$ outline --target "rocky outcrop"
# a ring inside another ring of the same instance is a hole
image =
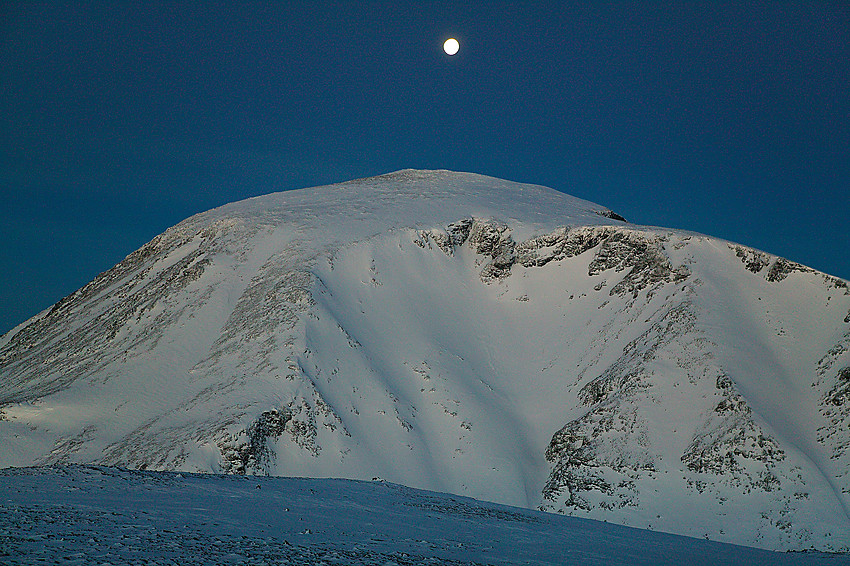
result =
[[[501,279],[510,275],[510,271],[516,260],[514,250],[515,246],[507,226],[496,221],[478,222],[473,221],[466,242],[476,253],[491,258],[489,263],[485,265],[481,272],[481,278],[485,282]]]
[[[262,413],[248,428],[238,435],[227,435],[218,442],[222,457],[220,470],[224,473],[239,474],[267,472],[269,464],[273,461],[275,454],[269,446],[269,441],[279,438],[285,431],[288,423],[292,422],[292,415],[286,410],[281,411],[274,409]]]
[[[748,270],[754,273],[760,273],[766,266],[770,264],[771,259],[769,255],[763,252],[750,248],[738,245],[729,244],[729,248],[735,252],[736,256],[740,258]]]
[[[837,373],[835,386],[824,396],[824,401],[837,407],[850,403],[850,367],[844,367]]]
[[[649,366],[652,360],[679,340],[689,341],[688,335],[693,332],[695,317],[688,303],[683,303],[669,311],[657,322],[626,346],[621,357],[598,376],[589,380],[578,392],[582,404],[591,409],[581,417],[568,423],[552,437],[546,451],[546,458],[553,466],[543,490],[544,509],[559,511],[574,509],[591,510],[594,506],[604,509],[638,505],[639,496],[635,488],[635,481],[654,472],[656,468],[655,456],[647,434],[648,421],[638,408],[644,400],[653,380],[653,373]]]
[[[814,270],[806,267],[798,263],[792,262],[783,258],[777,258],[771,266],[766,276],[767,281],[774,282],[783,280],[790,274],[794,272],[812,273]]]
[[[723,374],[717,378],[717,389],[724,395],[707,419],[699,428],[681,458],[689,470],[701,474],[713,474],[718,482],[728,482],[747,491],[754,489],[772,491],[780,486],[780,480],[774,472],[776,465],[786,458],[774,439],[764,433],[754,421],[751,410],[742,397],[736,392],[732,380]]]
[[[639,232],[627,231],[617,231],[604,240],[588,269],[588,275],[594,275],[613,268],[617,272],[628,270],[624,278],[611,289],[610,295],[631,294],[635,296],[644,289],[668,282],[679,283],[690,275],[689,269],[684,265],[673,267],[662,246],[663,239],[657,236],[653,237]]]
[[[795,262],[790,261],[784,258],[778,257],[747,247],[733,244],[729,244],[729,248],[734,251],[744,264],[748,270],[754,273],[759,273],[769,266],[764,278],[770,282],[776,282],[784,280],[787,276],[794,272],[813,273],[814,270]]]
[[[558,508],[550,503],[540,506],[545,510],[579,509],[589,511],[596,507],[607,510],[639,505],[639,494],[635,487],[635,480],[644,474],[656,470],[652,457],[645,449],[649,444],[645,422],[636,411],[622,411],[611,402],[597,407],[582,418],[567,424],[553,436],[545,452],[545,457],[553,466],[542,490],[543,500],[550,502],[559,501]]]
[[[685,485],[699,493],[711,486],[725,485],[743,493],[777,491],[787,483],[786,490],[799,490],[798,477],[785,461],[785,454],[777,442],[756,423],[751,409],[735,388],[733,381],[712,363],[711,346],[697,327],[698,316],[689,302],[685,301],[667,310],[657,322],[623,348],[622,356],[579,389],[578,398],[589,410],[582,416],[568,423],[554,434],[546,450],[546,457],[552,467],[543,490],[544,510],[561,512],[603,510],[641,505],[640,492],[635,486],[643,480],[654,478],[659,470],[660,447],[653,447],[647,433],[653,425],[644,411],[654,404],[664,402],[655,398],[658,381],[665,378],[653,363],[663,359],[687,377],[695,392],[711,374],[716,374],[715,401],[708,411],[692,416],[699,424],[678,457],[684,466]],[[702,401],[694,400],[694,408],[699,407]]]
[[[597,211],[599,215],[607,218],[627,223],[628,221],[622,216],[613,211],[606,209],[607,210]]]
[[[566,227],[516,243],[512,238],[510,230],[506,225],[495,221],[472,218],[459,221],[450,225],[446,231],[436,229],[418,232],[414,242],[423,247],[431,242],[450,256],[456,247],[465,244],[477,253],[490,259],[480,272],[481,279],[487,284],[510,276],[512,267],[516,264],[526,268],[541,267],[553,261],[565,260],[597,249],[588,267],[588,276],[597,275],[605,271],[626,272],[624,276],[609,292],[611,296],[629,294],[635,296],[643,290],[668,282],[681,282],[691,274],[686,265],[673,266],[663,249],[664,237],[649,232],[609,226],[572,228]]]

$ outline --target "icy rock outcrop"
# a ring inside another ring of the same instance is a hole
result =
[[[597,214],[604,217],[619,221],[626,223],[628,222],[624,217],[617,213],[613,211],[606,209],[607,210],[598,211]]]
[[[833,459],[845,462],[850,460],[850,442],[840,431],[850,430],[850,367],[846,366],[835,371],[835,363],[840,360],[847,360],[846,354],[850,351],[850,331],[843,341],[835,346],[819,363],[818,380],[812,385],[822,392],[819,405],[821,414],[825,417],[830,426],[823,426],[818,431],[818,441],[831,449]],[[850,476],[850,470],[846,470],[843,475]]]
[[[421,231],[414,241],[423,248],[428,239],[450,256],[455,247],[466,244],[475,252],[491,259],[479,273],[485,283],[501,280],[510,275],[512,267],[517,264],[527,268],[544,266],[551,262],[572,258],[598,247],[588,269],[588,276],[594,276],[608,270],[619,272],[626,271],[625,276],[610,290],[609,295],[637,294],[644,289],[668,282],[681,282],[691,274],[686,265],[673,266],[663,249],[664,238],[651,233],[615,227],[561,227],[549,233],[533,237],[518,243],[513,240],[510,229],[501,222],[471,218],[459,221],[450,225],[447,231],[437,230]]]
[[[781,258],[777,258],[769,270],[766,279],[771,282],[780,281],[784,279],[790,274],[794,272],[812,273],[814,270],[797,263]]]
[[[222,473],[240,474],[266,472],[275,455],[268,445],[269,441],[279,438],[286,429],[286,425],[293,419],[288,411],[273,409],[262,413],[247,429],[238,435],[228,435],[219,441],[219,447],[222,456],[221,469]]]
[[[648,421],[639,409],[653,380],[653,371],[649,365],[653,359],[672,349],[679,343],[692,343],[695,318],[689,304],[685,302],[668,311],[663,317],[625,347],[622,356],[598,376],[588,381],[579,391],[579,400],[591,409],[583,416],[566,424],[554,434],[546,450],[546,459],[553,465],[543,490],[543,509],[558,511],[575,508],[587,511],[596,506],[607,509],[639,505],[639,495],[635,488],[635,480],[652,474],[656,468],[654,453],[647,434]]]
[[[545,458],[554,465],[542,490],[543,500],[551,502],[560,499],[560,507],[544,503],[541,507],[545,510],[579,509],[590,512],[594,506],[607,510],[639,505],[639,494],[635,487],[635,480],[643,474],[654,471],[655,467],[650,452],[644,449],[649,445],[645,423],[635,410],[621,410],[613,402],[598,407],[580,419],[567,424],[553,436],[545,452]],[[598,500],[595,505],[590,499]]]
[[[719,482],[730,482],[747,490],[757,488],[770,492],[779,486],[780,481],[773,469],[786,457],[774,439],[764,433],[753,420],[751,409],[735,390],[732,381],[726,376],[718,376],[717,387],[724,397],[715,407],[712,413],[699,429],[680,460],[693,472],[714,474]]]
[[[765,276],[766,280],[770,282],[776,282],[784,280],[788,275],[794,272],[812,273],[814,270],[792,261],[779,257],[775,257],[763,252],[754,249],[739,245],[729,244],[729,248],[732,249],[745,265],[748,270],[754,273],[760,273],[765,267],[770,266]]]
[[[501,279],[508,276],[512,267],[516,261],[514,250],[515,246],[507,226],[501,223],[493,221],[483,222],[473,222],[466,240],[469,246],[477,253],[491,258],[489,263],[481,270],[481,278],[485,282]]]
[[[754,249],[738,245],[729,244],[729,248],[735,251],[737,257],[739,257],[749,271],[756,273],[761,272],[764,268],[770,264],[770,256],[767,254]]]
[[[841,406],[846,403],[850,403],[850,367],[844,367],[837,373],[837,383],[826,395],[824,401],[836,406]]]

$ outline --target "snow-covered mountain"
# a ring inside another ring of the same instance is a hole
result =
[[[464,173],[407,170],[373,178],[249,199],[199,214],[170,229],[69,297],[0,338],[0,466],[79,462],[152,469],[367,479],[377,477],[408,486],[763,548],[847,550],[850,542],[850,299],[846,282],[763,252],[694,233],[631,225],[603,207],[541,187]]]

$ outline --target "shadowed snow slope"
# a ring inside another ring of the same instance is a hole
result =
[[[850,535],[850,297],[846,282],[762,252],[701,235],[622,223],[605,208],[544,188],[464,173],[408,170],[368,179],[253,198],[199,214],[170,229],[77,292],[0,338],[0,466],[81,462],[151,469],[367,479],[378,476],[403,485],[771,549],[847,549]]]
[[[683,565],[803,566],[847,564],[846,557],[816,553],[780,553],[624,527],[585,519],[558,516],[379,482],[322,479],[250,478],[62,466],[58,467],[0,470],[0,561],[7,566],[46,563],[95,564],[278,564],[304,565],[331,564],[387,566],[486,564],[677,566]]]

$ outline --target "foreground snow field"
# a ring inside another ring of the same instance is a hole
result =
[[[504,506],[451,495],[416,490],[381,481],[367,482],[349,480],[200,475],[171,472],[145,472],[73,465],[0,470],[0,563],[5,565],[40,564],[111,564],[204,565],[225,564],[382,565],[526,564],[655,566],[668,565],[850,565],[850,556],[813,553],[779,553]]]

